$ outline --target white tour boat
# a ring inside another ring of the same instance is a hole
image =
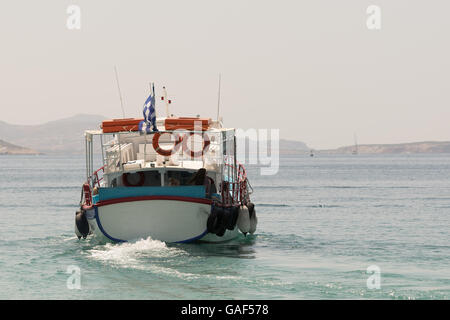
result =
[[[155,113],[154,90],[144,105],[144,119],[118,119],[103,121],[101,129],[85,131],[86,161],[86,181],[83,185],[79,211],[75,214],[75,233],[80,238],[85,238],[91,234],[103,241],[121,242],[150,237],[164,242],[190,242],[198,240],[212,242],[225,241],[235,238],[240,233],[255,233],[257,221],[254,205],[250,200],[251,189],[244,166],[236,162],[236,144],[235,129],[223,128],[220,121],[203,118],[169,117],[156,119]],[[94,140],[100,148],[96,153],[102,156],[102,165],[100,169],[94,169]]]

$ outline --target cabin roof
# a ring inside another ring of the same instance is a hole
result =
[[[141,133],[138,131],[122,131],[118,132],[104,133],[102,129],[98,129],[94,130],[85,130],[85,136],[90,135],[102,135],[127,134],[131,134],[135,135]],[[200,131],[186,130],[186,132],[205,133],[203,132],[209,133],[207,132],[214,133],[225,132],[229,131],[233,131],[236,129],[234,128],[211,128],[205,131]],[[157,132],[163,133],[172,133],[175,131],[171,130],[160,130]],[[157,133],[153,132],[149,134]]]

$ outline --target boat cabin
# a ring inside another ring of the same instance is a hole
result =
[[[94,202],[99,200],[95,197],[106,200],[119,190],[125,195],[132,190],[134,196],[142,191],[142,195],[180,195],[215,199],[223,203],[227,201],[234,202],[233,197],[238,197],[237,192],[239,180],[243,178],[243,168],[236,163],[235,150],[235,130],[222,128],[221,123],[210,119],[192,118],[164,118],[157,121],[158,132],[143,132],[137,131],[136,123],[143,119],[121,119],[104,121],[101,130],[90,130],[85,132],[86,162],[86,175],[88,183],[94,195]],[[100,169],[94,169],[94,156],[101,156],[102,165]]]

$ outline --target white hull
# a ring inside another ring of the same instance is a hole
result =
[[[95,236],[104,241],[108,241],[121,242],[150,237],[154,239],[166,242],[189,242],[197,240],[201,240],[211,242],[218,242],[230,240],[234,238],[238,235],[238,230],[227,231],[222,237],[207,233],[207,220],[211,210],[211,204],[191,201],[156,199],[135,201],[131,200],[99,205],[86,212],[89,224],[90,230]]]

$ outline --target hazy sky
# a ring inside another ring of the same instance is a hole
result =
[[[216,116],[218,73],[222,74],[221,112],[226,126],[242,128],[280,128],[280,137],[303,141],[313,148],[329,148],[353,144],[353,136],[356,131],[359,143],[389,143],[431,140],[450,140],[450,2],[446,0],[340,0],[253,1],[245,0],[170,1],[30,0],[1,0],[0,5],[0,120],[16,124],[35,124],[83,113],[100,114],[110,117],[121,117],[121,110],[114,73],[114,64],[118,69],[127,117],[140,117],[150,81],[155,82],[158,96],[162,85],[166,86],[173,101],[171,111],[177,115]],[[81,30],[69,30],[66,25],[67,7],[73,3],[81,8]],[[369,30],[366,25],[368,5],[378,5],[381,9],[381,30]],[[164,105],[157,104],[157,116],[164,116]]]

